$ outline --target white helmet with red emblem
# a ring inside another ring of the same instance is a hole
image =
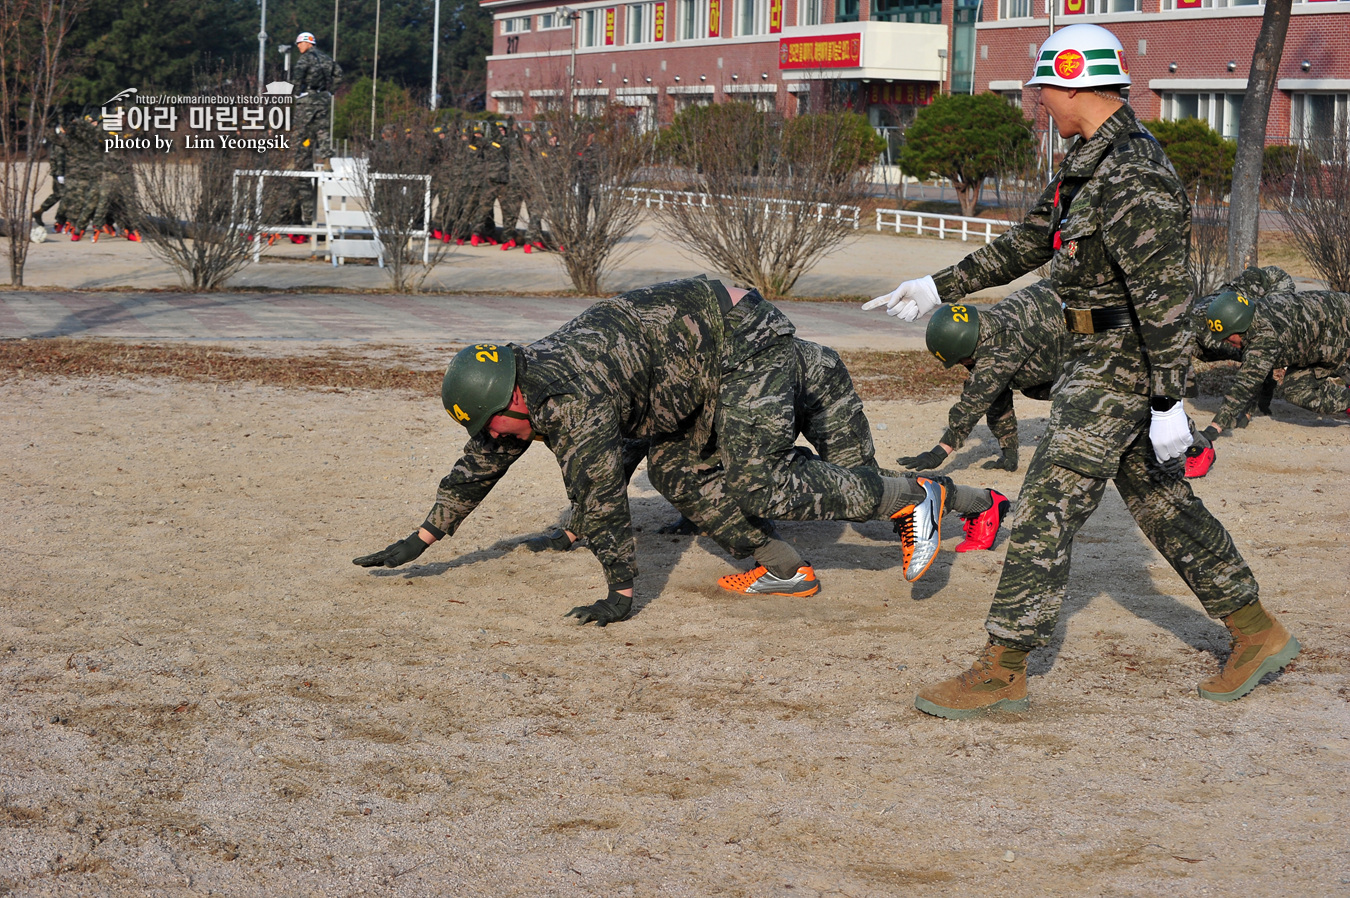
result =
[[[1048,85],[1069,88],[1087,89],[1128,86],[1131,82],[1122,44],[1113,33],[1097,25],[1079,24],[1066,27],[1056,32],[1041,45],[1033,77],[1026,82],[1026,86]]]

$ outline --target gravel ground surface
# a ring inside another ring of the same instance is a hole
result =
[[[632,492],[639,544],[638,614],[609,628],[577,627],[562,614],[603,594],[599,566],[588,552],[535,552],[529,538],[557,519],[565,500],[555,461],[542,446],[530,452],[457,534],[402,570],[359,570],[349,560],[402,537],[419,523],[464,440],[441,411],[434,391],[311,390],[222,381],[32,376],[0,383],[4,574],[0,596],[0,893],[18,896],[360,895],[607,896],[853,896],[1005,894],[1336,895],[1350,894],[1350,854],[1344,826],[1350,777],[1350,454],[1346,428],[1276,401],[1276,414],[1218,442],[1219,463],[1195,489],[1229,527],[1262,583],[1264,599],[1306,646],[1297,662],[1242,701],[1222,706],[1198,698],[1193,687],[1227,654],[1226,635],[1140,535],[1113,490],[1079,539],[1064,621],[1053,645],[1033,656],[1029,713],[953,724],[914,711],[915,690],[965,667],[979,648],[1003,549],[955,555],[961,521],[949,516],[938,561],[916,585],[902,581],[900,546],[885,525],[786,525],[825,587],[811,600],[738,598],[715,587],[716,576],[741,568],[706,539],[656,534],[673,513],[640,473]],[[883,462],[933,445],[951,398],[867,403]],[[983,425],[955,460],[957,478],[1017,494],[1022,474],[980,469],[995,447]],[[1048,405],[1018,398],[1025,458],[1044,427]],[[1195,418],[1203,426],[1217,404],[1199,400]]]

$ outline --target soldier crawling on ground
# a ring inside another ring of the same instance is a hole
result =
[[[1064,316],[1057,296],[1041,282],[1014,293],[983,313],[973,305],[944,305],[935,313],[926,330],[927,348],[948,368],[959,363],[971,371],[959,399],[949,412],[948,425],[937,445],[924,454],[896,459],[900,465],[913,470],[929,470],[939,467],[965,441],[982,413],[1001,448],[1000,458],[985,463],[984,468],[1016,471],[1019,463],[1019,443],[1012,389],[1019,389],[1030,398],[1049,400],[1052,383],[1059,376],[1067,339]]]
[[[729,290],[717,282],[701,277],[655,285],[598,302],[555,333],[527,346],[483,343],[459,352],[448,368],[442,388],[442,404],[472,437],[451,473],[441,481],[434,506],[419,530],[382,551],[354,559],[356,565],[394,567],[417,558],[432,542],[452,534],[535,439],[543,441],[557,457],[574,511],[570,528],[585,540],[603,567],[610,591],[605,599],[568,612],[582,621],[603,625],[625,619],[631,613],[636,566],[623,455],[626,440],[648,440],[648,475],[654,487],[734,558],[754,556],[763,572],[754,583],[759,594],[808,595],[819,589],[813,569],[773,528],[772,520],[835,520],[914,519],[902,513],[917,503],[941,506],[948,493],[932,480],[884,476],[874,466],[843,467],[797,451],[791,382],[795,376],[794,326],[754,291]],[[963,488],[951,495],[952,507],[964,514],[1000,513],[988,490]],[[901,532],[906,578],[915,579],[933,559],[925,541]]]
[[[1275,371],[1284,371],[1279,391],[1288,402],[1320,414],[1350,416],[1350,294],[1331,291],[1294,292],[1293,280],[1281,268],[1249,268],[1216,294],[1204,300],[1203,329],[1196,336],[1203,346],[1208,341],[1229,349],[1241,363],[1223,403],[1210,425],[1197,435],[1188,456],[1188,476],[1203,476],[1214,462],[1213,440],[1238,425],[1253,406],[1263,404],[1268,409]]]

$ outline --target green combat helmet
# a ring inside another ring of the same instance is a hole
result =
[[[1226,290],[1217,295],[1211,302],[1206,313],[1206,318],[1209,329],[1221,339],[1232,334],[1243,334],[1249,327],[1255,311],[1253,304],[1243,295],[1231,290]]]
[[[966,305],[942,304],[933,314],[926,328],[926,344],[930,352],[948,368],[973,355],[978,344],[979,328],[979,314],[976,308]]]
[[[482,343],[468,347],[456,354],[448,367],[442,383],[442,401],[447,413],[465,426],[471,436],[477,435],[490,418],[506,409],[510,403],[515,384],[516,369],[513,351],[506,345]]]

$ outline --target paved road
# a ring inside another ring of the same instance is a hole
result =
[[[485,339],[528,342],[552,332],[595,300],[573,297],[418,294],[412,295],[312,293],[227,293],[0,291],[0,338],[83,337],[184,341],[254,341],[291,340],[311,342],[468,342]],[[780,303],[802,337],[842,349],[923,349],[924,323],[903,323],[877,312],[863,312],[857,303],[787,302]]]

